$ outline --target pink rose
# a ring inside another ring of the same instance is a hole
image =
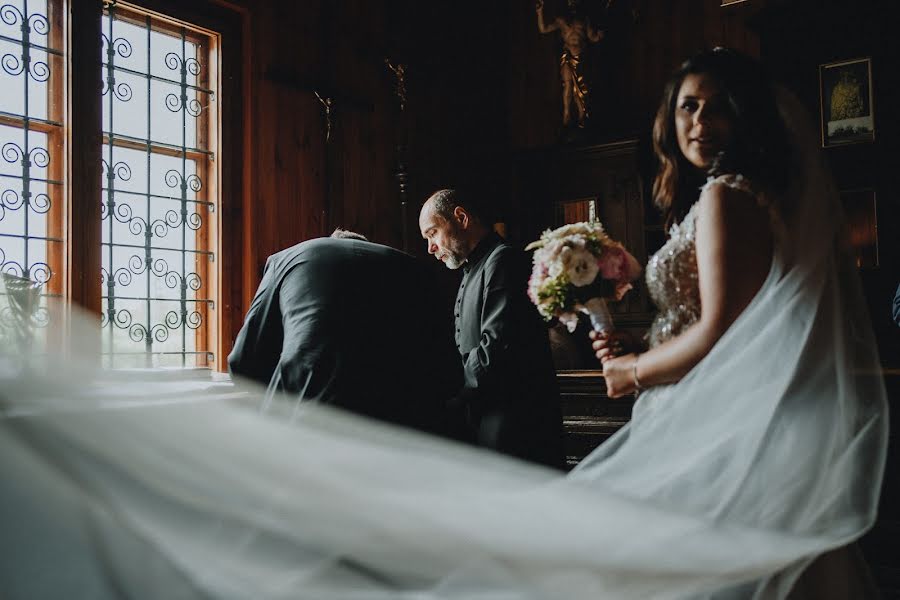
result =
[[[617,245],[604,250],[598,261],[602,277],[605,279],[620,282],[625,282],[633,280],[640,274],[641,270],[640,266],[636,259],[622,247]]]
[[[623,279],[625,261],[624,252],[621,248],[615,247],[604,250],[597,262],[600,268],[601,274],[604,279],[617,281]]]

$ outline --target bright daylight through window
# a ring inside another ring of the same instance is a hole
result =
[[[107,2],[102,18],[101,88],[96,99],[102,106],[102,164],[96,167],[102,181],[100,234],[102,307],[101,318],[104,365],[116,367],[212,367],[216,345],[215,276],[216,211],[219,185],[216,166],[219,122],[217,106],[218,38],[214,33],[121,3]],[[51,332],[56,324],[46,307],[49,296],[65,296],[66,269],[78,269],[66,254],[66,122],[79,116],[68,113],[66,92],[94,82],[67,79],[65,3],[57,0],[9,0],[0,7],[0,199],[0,272],[28,279],[40,290],[41,302],[31,320]]]

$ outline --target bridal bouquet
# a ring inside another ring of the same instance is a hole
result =
[[[529,281],[529,297],[546,320],[556,317],[565,324],[570,332],[576,329],[579,311],[588,315],[595,331],[612,330],[612,319],[606,304],[606,300],[620,300],[631,287],[631,283],[640,273],[641,269],[636,259],[620,244],[607,236],[599,222],[582,222],[545,231],[539,240],[528,245],[525,250],[535,250],[533,258],[533,271]]]

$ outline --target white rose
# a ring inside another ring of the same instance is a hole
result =
[[[593,254],[583,249],[573,250],[566,266],[566,273],[570,282],[577,287],[582,287],[591,284],[597,276],[599,269],[596,259]]]
[[[564,272],[567,272],[573,257],[573,251],[571,247],[565,246],[559,246],[555,248],[556,254],[549,266],[549,275],[553,278],[557,277]]]

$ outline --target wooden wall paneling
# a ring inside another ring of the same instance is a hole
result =
[[[409,251],[423,258],[436,269],[446,300],[446,311],[452,322],[452,305],[459,274],[442,267],[428,255],[418,230],[418,213],[421,203],[435,190],[479,179],[481,184],[493,190],[492,199],[505,208],[509,194],[508,176],[503,166],[509,146],[509,104],[507,72],[511,63],[508,31],[510,24],[508,0],[462,7],[457,3],[441,0],[425,3],[408,0],[388,2],[387,42],[392,50],[407,66],[408,105],[404,119],[408,126],[408,188],[409,208],[405,222],[409,233]],[[393,206],[382,210],[391,215],[395,214]]]
[[[340,170],[330,182],[336,191],[335,206],[340,207],[341,215],[336,214],[330,225],[359,230],[373,241],[400,247],[400,218],[395,187],[392,182],[393,161],[397,122],[389,117],[393,79],[384,62],[388,52],[386,14],[383,4],[357,1],[342,5],[336,17],[341,33],[335,46],[335,86],[347,96],[339,117],[341,133],[331,155],[339,155]]]
[[[102,111],[98,93],[100,89],[101,27],[102,3],[98,0],[91,2],[68,2],[68,46],[69,56],[67,121],[68,179],[66,224],[67,232],[66,241],[69,261],[66,272],[66,296],[70,302],[93,315],[99,315],[102,309],[100,281],[101,255],[101,168],[101,143]],[[93,350],[99,356],[101,340],[99,324],[91,333],[82,328],[67,336],[70,351],[81,356],[90,356]],[[72,85],[74,81],[83,82],[96,81],[95,85]],[[68,332],[75,322],[67,321],[64,328]]]
[[[220,210],[220,253],[222,257],[219,281],[223,280],[223,273],[231,273],[231,284],[220,287],[219,338],[217,370],[227,371],[227,356],[243,323],[245,308],[249,308],[252,298],[250,289],[254,280],[250,233],[253,198],[256,190],[254,178],[253,149],[256,102],[255,97],[257,74],[254,68],[256,61],[256,50],[252,45],[255,18],[249,9],[242,6],[238,12],[240,16],[240,44],[223,45],[223,54],[233,60],[240,59],[240,81],[227,82],[230,93],[241,96],[240,110],[233,111],[229,118],[238,120],[240,127],[227,136],[223,131],[222,144],[241,147],[240,163],[235,165],[227,180],[222,175],[222,185],[234,186],[235,195],[240,189],[240,196]]]
[[[256,208],[255,237],[264,235],[278,243],[255,244],[257,265],[262,263],[268,254],[291,243],[329,233],[336,226],[360,229],[386,243],[397,244],[397,217],[381,207],[389,204],[390,167],[386,150],[390,145],[388,125],[374,108],[386,94],[388,82],[384,74],[384,39],[383,7],[364,2],[326,6],[320,2],[301,7],[284,2],[259,11],[261,23],[254,38],[260,50],[259,80],[258,176],[260,203]],[[332,135],[326,145],[324,111],[312,91],[334,98]],[[390,214],[393,223],[384,223],[382,216]],[[279,73],[281,81],[269,75]],[[278,37],[290,37],[289,43]]]
[[[101,309],[100,271],[101,257],[100,203],[101,191],[101,132],[102,114],[97,92],[101,87],[100,76],[101,38],[100,24],[102,5],[99,0],[91,2],[69,2],[69,47],[70,51],[69,98],[69,180],[68,242],[70,261],[67,286],[68,296],[74,303],[91,312],[99,314]],[[71,85],[72,81],[87,82],[95,80],[97,85]]]
[[[900,367],[900,332],[891,318],[890,303],[897,286],[900,269],[900,206],[893,191],[895,166],[900,156],[900,119],[892,108],[900,102],[900,74],[895,65],[900,52],[900,41],[893,33],[887,7],[873,0],[862,0],[851,7],[842,3],[799,0],[795,2],[772,2],[770,7],[758,15],[756,22],[761,38],[761,56],[772,72],[796,93],[818,125],[821,115],[818,72],[819,65],[840,60],[867,57],[872,58],[876,136],[874,142],[828,147],[823,150],[839,190],[872,189],[876,191],[880,266],[874,269],[864,269],[860,273],[883,363],[890,368]]]
[[[536,14],[533,4],[509,2],[507,6],[510,29],[510,81],[509,100],[511,107],[508,113],[512,147],[536,147],[553,143],[557,138],[560,125],[561,103],[559,65],[561,43],[559,33],[542,34],[538,31]],[[545,8],[545,16],[549,18],[554,7],[548,1]]]
[[[221,47],[221,66],[219,87],[224,101],[220,110],[219,120],[222,125],[220,145],[220,198],[217,253],[219,258],[216,273],[219,284],[219,299],[216,305],[218,316],[218,343],[215,368],[221,371],[227,370],[226,360],[234,338],[243,322],[244,307],[250,305],[242,303],[243,274],[246,263],[242,243],[244,234],[241,216],[245,214],[246,203],[252,189],[249,170],[246,165],[249,161],[249,127],[248,118],[252,109],[252,97],[247,93],[251,84],[250,63],[252,55],[248,47],[249,14],[245,11],[229,9],[227,28],[224,32]]]
[[[251,203],[246,247],[251,266],[251,281],[244,291],[245,298],[252,298],[268,256],[300,241],[324,234],[324,189],[323,185],[325,124],[322,106],[311,91],[322,85],[319,62],[322,58],[320,17],[323,4],[305,1],[302,5],[286,2],[272,2],[255,6],[252,42],[254,49],[254,140],[251,160],[253,164],[255,189]]]

